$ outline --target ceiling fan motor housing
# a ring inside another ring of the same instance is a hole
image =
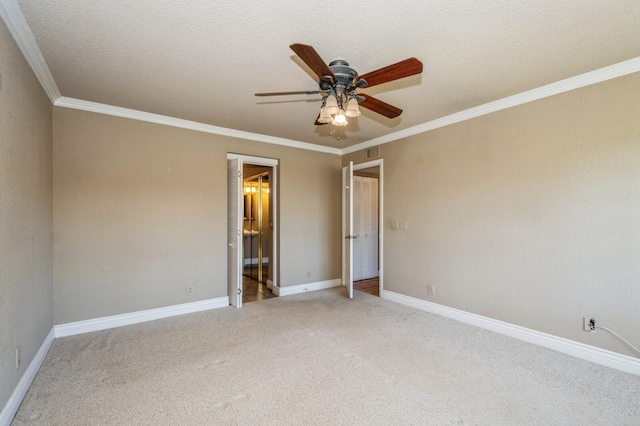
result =
[[[335,82],[327,81],[323,79],[318,80],[321,90],[330,90],[334,88],[337,95],[346,94],[354,90],[355,86],[353,83],[354,79],[359,75],[354,69],[350,67],[347,61],[338,59],[329,63],[329,67],[335,76],[336,78]]]

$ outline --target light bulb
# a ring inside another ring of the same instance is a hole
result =
[[[345,113],[344,110],[340,109],[336,116],[334,118],[332,122],[333,125],[338,126],[346,126],[348,123],[346,119]]]

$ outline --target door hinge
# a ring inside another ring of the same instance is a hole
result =
[[[242,172],[240,171],[238,171],[238,177],[242,177]]]
[[[240,295],[242,291],[241,289],[238,289],[238,295]]]

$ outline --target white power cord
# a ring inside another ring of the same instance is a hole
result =
[[[596,329],[601,329],[606,331],[614,335],[615,336],[627,345],[634,351],[639,355],[640,355],[640,350],[639,350],[633,345],[628,341],[612,330],[608,328],[597,325],[593,327]]]

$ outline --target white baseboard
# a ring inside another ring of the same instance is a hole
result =
[[[54,325],[55,335],[56,338],[69,336],[135,324],[153,320],[218,308],[229,306],[229,298],[227,296],[219,298],[187,303],[117,315],[81,321],[65,324]]]
[[[268,279],[267,282],[267,288],[269,289],[273,289],[274,285],[273,286],[273,281]]]
[[[272,292],[278,296],[286,296],[305,292],[325,289],[342,285],[341,284],[341,279],[340,278],[336,279],[309,283],[291,286],[281,287],[273,287]]]
[[[534,330],[456,309],[396,293],[383,290],[380,297],[421,310],[439,315],[482,328],[515,338],[598,364],[633,374],[640,375],[640,359],[624,355]]]
[[[31,384],[43,362],[51,346],[55,339],[55,333],[53,327],[46,337],[40,348],[24,373],[0,414],[0,426],[9,426],[18,410]]]

